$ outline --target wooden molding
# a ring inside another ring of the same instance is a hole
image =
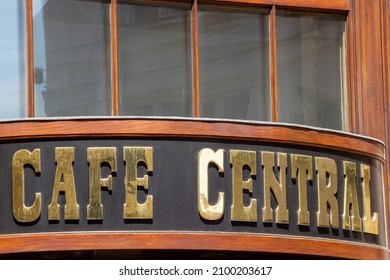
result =
[[[38,119],[0,122],[0,141],[9,140],[66,138],[119,137],[138,137],[216,139],[256,142],[266,142],[314,147],[349,152],[374,157],[384,162],[386,158],[385,153],[385,147],[383,143],[371,138],[362,137],[358,135],[329,130],[316,129],[311,127],[283,124],[270,123],[242,122],[195,119],[172,119],[134,118],[112,118],[92,119],[71,118],[62,120],[54,119]]]
[[[46,252],[84,250],[173,250],[203,250],[241,252],[255,252],[283,254],[287,257],[293,255],[311,255],[325,258],[330,257],[349,259],[390,259],[390,251],[384,247],[326,239],[256,234],[232,233],[183,232],[169,231],[165,232],[91,232],[67,233],[21,234],[16,234],[0,236],[0,255],[5,253]]]

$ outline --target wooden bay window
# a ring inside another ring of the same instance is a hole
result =
[[[331,1],[327,4],[298,1],[196,1],[191,3],[187,1],[46,1],[43,7],[38,0],[27,0],[28,56],[29,66],[34,65],[34,73],[29,73],[28,116],[163,116],[196,117],[286,122],[348,131],[349,116],[346,81],[345,52],[345,27],[349,1]]]

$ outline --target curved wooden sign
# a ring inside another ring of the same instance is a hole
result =
[[[123,120],[117,132],[97,137],[103,127],[90,127],[92,134],[80,133],[88,120],[79,120],[80,128],[71,127],[67,121],[48,121],[42,125],[51,127],[55,122],[63,127],[69,125],[68,129],[52,132],[52,137],[25,135],[26,129],[13,137],[7,130],[0,145],[0,252],[114,249],[172,249],[235,250],[272,252],[270,247],[252,242],[277,240],[281,242],[273,252],[283,252],[283,242],[294,244],[286,253],[322,255],[320,251],[314,249],[313,244],[338,244],[339,248],[371,248],[368,256],[323,252],[324,256],[360,258],[388,258],[385,202],[384,197],[382,144],[376,140],[327,131],[311,131],[319,136],[330,136],[327,142],[309,144],[282,137],[277,141],[260,137],[241,140],[228,135],[241,131],[245,125],[238,123],[224,123],[216,124],[205,121],[203,128],[230,126],[234,129],[216,137],[202,134],[202,127],[195,138],[187,135],[152,135],[153,129],[146,127],[144,135],[132,133],[124,135],[120,130],[143,121],[149,124],[165,126],[173,131],[179,126],[188,125],[188,132],[192,132],[194,123],[201,128],[202,122],[179,120]],[[347,149],[331,147],[343,137],[351,138],[351,147]],[[285,133],[291,128],[307,133],[307,128],[273,126],[273,133]],[[251,124],[247,133],[270,129],[267,125]],[[354,148],[359,143],[378,152],[370,154]],[[125,240],[124,235],[133,238],[119,248],[115,240]],[[36,122],[17,122],[14,126],[24,125],[29,130]],[[182,241],[192,239],[198,244],[195,248]],[[40,241],[41,235],[54,238],[49,242]],[[215,245],[199,242],[198,237],[212,241]],[[3,127],[9,129],[10,123],[0,124],[0,140]],[[66,248],[58,244],[65,240],[71,241]],[[229,240],[240,240],[240,245],[230,244]],[[90,236],[93,243],[82,243]],[[166,243],[169,236],[174,237],[173,241]],[[102,247],[101,241],[111,240]],[[311,244],[304,252],[305,244]],[[247,238],[249,243],[242,243]],[[140,244],[134,245],[136,239]]]

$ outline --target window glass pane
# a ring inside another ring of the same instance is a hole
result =
[[[126,3],[118,5],[118,32],[120,113],[121,115],[192,116],[191,46],[191,34],[190,11],[178,8],[146,5],[135,5]]]
[[[336,129],[344,129],[343,111],[343,36],[345,29],[345,19],[341,17],[310,15],[284,14],[277,16],[277,44],[278,88],[278,107],[279,121]]]
[[[111,86],[110,61],[110,24],[109,3],[98,1],[51,0],[34,0],[33,4],[34,28],[35,91],[35,106],[36,116],[71,116],[94,115],[111,115],[110,90]]]
[[[8,0],[1,3],[0,16],[2,23],[0,26],[0,77],[0,119],[26,117],[26,84],[25,35],[25,7],[24,0]]]
[[[199,44],[201,117],[210,117],[255,120],[270,120],[269,40],[269,27],[267,15],[236,13],[238,12],[212,11],[199,11]]]

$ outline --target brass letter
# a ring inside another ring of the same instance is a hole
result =
[[[352,162],[344,161],[343,164],[345,181],[344,182],[344,206],[342,218],[342,228],[346,230],[361,231],[361,218],[360,218],[356,184],[356,164]],[[350,215],[350,210],[351,208],[352,215]]]
[[[251,193],[253,193],[252,178],[247,178],[249,179],[243,182],[243,167],[247,165],[250,169],[251,176],[256,175],[256,152],[250,151],[230,150],[230,162],[232,166],[232,193],[233,199],[231,209],[231,221],[257,222],[257,200],[253,198],[250,199],[250,203],[247,207],[243,205],[243,190],[247,190]]]
[[[31,153],[26,150],[20,150],[16,152],[13,156],[12,163],[12,187],[13,209],[13,215],[16,220],[23,223],[33,222],[38,219],[41,213],[41,193],[35,193],[35,197],[33,205],[31,207],[27,207],[24,202],[25,200],[25,190],[24,169],[25,165],[30,164],[34,169],[35,173],[41,172],[40,149],[36,149]]]
[[[372,216],[371,212],[371,208],[370,187],[370,167],[366,165],[362,164],[361,167],[362,186],[363,192],[363,211],[364,215],[363,220],[363,230],[364,232],[373,234],[377,235],[379,234],[378,221],[378,213],[374,212]]]
[[[137,175],[138,164],[142,162],[146,164],[147,173],[153,171],[153,147],[124,147],[123,154],[124,152],[124,160],[126,164],[125,189],[126,194],[124,208],[124,219],[153,219],[153,195],[147,195],[145,203],[139,204],[137,200],[137,192],[138,186],[142,187],[146,190],[148,190],[148,175],[146,175],[142,178],[138,178]]]
[[[316,164],[317,176],[318,202],[317,223],[317,227],[329,227],[329,220],[332,228],[339,228],[339,215],[338,202],[335,196],[338,190],[337,173],[337,169],[336,162],[329,158],[316,157],[315,160]],[[327,182],[327,174],[329,177],[329,182]],[[328,211],[328,204],[329,206],[329,214]]]
[[[55,147],[55,160],[57,165],[56,170],[53,189],[51,203],[48,207],[48,220],[60,220],[60,214],[58,200],[60,191],[64,193],[66,200],[64,211],[64,220],[79,220],[79,206],[77,203],[72,162],[74,161],[74,147]]]
[[[276,215],[276,223],[288,224],[289,220],[289,216],[287,207],[286,194],[286,181],[287,159],[287,154],[283,153],[277,153],[278,161],[277,165],[279,169],[279,183],[276,178],[273,170],[275,165],[274,162],[274,152],[262,152],[262,161],[264,177],[264,206],[262,210],[263,222],[268,223],[273,223],[273,210],[271,207],[271,190],[276,200],[278,205],[275,211]]]
[[[201,217],[207,220],[218,220],[223,216],[224,212],[224,193],[220,192],[218,194],[218,202],[214,205],[209,205],[208,188],[208,172],[210,163],[213,163],[217,166],[219,174],[224,172],[223,164],[224,166],[224,150],[220,149],[215,152],[208,148],[206,148],[201,150],[198,154],[198,210]]]
[[[101,188],[105,187],[112,192],[112,175],[110,175],[106,178],[101,178],[101,166],[103,163],[107,163],[111,169],[112,172],[116,172],[116,147],[108,148],[93,147],[87,149],[87,154],[89,165],[89,203],[87,207],[87,220],[103,220],[103,206],[101,203]]]
[[[292,179],[297,179],[298,193],[299,200],[298,221],[298,225],[302,225],[309,226],[310,224],[310,217],[308,209],[307,192],[307,181],[313,179],[312,157],[310,156],[292,154],[291,157]]]

